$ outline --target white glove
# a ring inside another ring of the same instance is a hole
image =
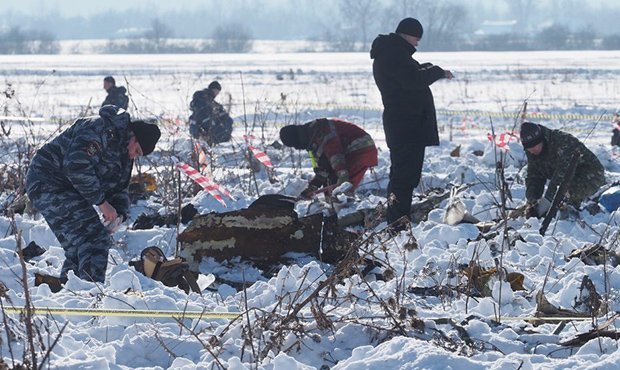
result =
[[[538,217],[541,217],[546,215],[551,206],[551,203],[547,198],[543,197],[542,198],[538,200],[535,207]]]
[[[350,191],[353,187],[353,186],[350,182],[346,181],[336,187],[332,192],[333,195],[337,195],[345,193]]]
[[[120,227],[123,221],[123,220],[122,216],[121,216],[110,222],[105,222],[103,223],[104,225],[107,229],[110,234],[114,234]]]

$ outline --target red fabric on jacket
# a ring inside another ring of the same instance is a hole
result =
[[[309,148],[317,160],[316,176],[311,183],[317,186],[335,184],[340,174],[347,176],[355,188],[359,185],[367,169],[377,165],[377,150],[372,139],[369,134],[359,127],[349,122],[333,119],[320,119],[311,123],[311,142]]]

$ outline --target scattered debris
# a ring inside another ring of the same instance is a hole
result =
[[[580,346],[585,344],[591,340],[596,338],[605,337],[611,338],[615,340],[620,340],[620,331],[613,331],[608,329],[620,316],[620,314],[617,313],[601,325],[585,333],[578,334],[577,336],[567,341],[562,342],[558,343],[563,346]]]
[[[146,248],[142,251],[140,260],[136,261],[130,261],[129,265],[134,267],[137,271],[148,277],[161,282],[165,285],[171,287],[178,287],[187,293],[191,290],[197,293],[202,293],[197,283],[197,274],[189,270],[189,265],[184,259],[179,257],[169,260],[165,256],[164,252],[159,248],[154,246]]]
[[[55,293],[59,292],[63,287],[64,283],[66,283],[67,279],[63,279],[54,276],[41,274],[42,273],[35,272],[35,287],[43,284],[47,284],[52,292]]]
[[[606,313],[607,311],[607,307],[603,299],[596,290],[594,284],[588,276],[584,274],[580,287],[579,296],[576,300],[575,305],[575,309],[591,316],[596,317]]]
[[[574,317],[590,317],[591,315],[571,310],[564,309],[553,306],[546,298],[542,290],[536,294],[537,307],[535,315],[537,317],[549,317],[553,318]],[[537,325],[549,322],[541,318],[542,319],[536,320],[535,325]]]
[[[33,258],[41,255],[45,253],[47,251],[46,250],[38,245],[35,241],[31,241],[27,246],[27,247],[22,250],[22,254],[25,261],[28,261]]]
[[[476,293],[483,297],[488,297],[492,296],[492,279],[498,280],[500,275],[496,267],[485,269],[474,263],[473,263],[462,268],[462,272],[468,279],[468,285],[474,289],[472,293]],[[501,274],[504,278],[505,281],[509,282],[512,290],[514,291],[521,290],[525,290],[523,284],[525,275],[515,272]]]
[[[620,262],[620,254],[611,251],[599,244],[588,244],[582,248],[573,250],[566,258],[566,262],[573,258],[579,258],[584,264],[593,266],[596,265],[602,265],[606,263],[610,263],[612,267],[616,267]]]
[[[469,223],[476,224],[480,222],[477,218],[471,215],[467,210],[465,205],[460,197],[458,196],[459,188],[455,187],[450,190],[450,196],[448,204],[443,219],[446,224],[451,225],[456,225],[462,223]]]
[[[137,201],[135,200],[145,199],[158,188],[156,179],[154,175],[146,173],[140,173],[131,177],[129,186],[128,191],[132,202]]]
[[[342,227],[357,225],[363,225],[367,228],[374,228],[385,220],[386,208],[384,204],[380,204],[375,208],[361,209],[346,215],[338,219],[338,224]],[[418,201],[412,204],[411,209],[411,218],[413,222],[418,223],[426,219],[429,213],[438,206],[441,202],[449,197],[450,192],[441,188],[433,188]]]
[[[457,147],[450,152],[450,156],[453,157],[460,157],[461,145],[458,145]]]
[[[136,221],[132,224],[132,229],[137,230],[142,230],[151,229],[156,226],[172,226],[176,225],[178,221],[178,217],[176,213],[173,213],[162,215],[158,213],[150,214],[145,214],[143,213],[137,217]],[[190,203],[181,208],[181,223],[185,224],[191,221],[198,212],[196,208]]]

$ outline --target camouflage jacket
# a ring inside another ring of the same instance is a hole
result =
[[[38,150],[31,162],[29,170],[29,181],[26,185],[28,193],[34,192],[49,193],[68,191],[77,191],[89,204],[97,205],[106,200],[121,214],[126,215],[129,205],[128,189],[133,163],[129,157],[127,148],[129,137],[127,126],[130,120],[129,114],[125,113],[117,114],[117,108],[113,106],[103,106],[99,112],[100,117],[92,117],[79,119],[69,128]]]
[[[316,185],[323,184],[325,180],[331,177],[348,177],[349,173],[350,163],[356,155],[369,150],[376,150],[374,142],[368,133],[359,127],[351,123],[334,119],[318,119],[307,124],[310,141],[310,145],[308,149],[316,160],[315,167],[316,176],[310,183]],[[371,163],[364,163],[368,168],[377,165],[376,159]]]
[[[551,180],[544,195],[546,199],[552,200],[568,169],[571,157],[575,150],[579,150],[582,155],[577,165],[574,179],[580,179],[585,182],[590,176],[604,174],[604,168],[598,159],[585,145],[572,135],[558,130],[554,130],[541,126],[544,137],[543,151],[538,155],[534,155],[526,151],[528,162],[526,184],[526,199],[529,201],[535,201],[539,199],[543,196],[544,188],[547,180]]]
[[[101,106],[109,105],[113,105],[120,108],[127,110],[128,106],[129,99],[126,93],[126,88],[121,86],[117,87],[115,86],[111,88]]]
[[[231,119],[223,105],[213,100],[206,89],[204,90],[200,90],[195,92],[189,107],[192,112],[190,119],[193,123],[194,127],[189,129],[193,132],[189,132],[195,137],[202,135],[207,135],[209,132],[211,127],[215,125],[220,125]]]

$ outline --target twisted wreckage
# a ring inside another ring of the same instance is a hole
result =
[[[181,244],[180,256],[187,260],[192,270],[198,271],[198,265],[203,257],[212,257],[219,261],[240,257],[243,260],[271,263],[279,261],[285,253],[294,252],[307,254],[332,263],[337,262],[344,254],[356,235],[339,227],[336,217],[324,217],[322,213],[299,218],[294,209],[295,199],[280,195],[267,195],[259,198],[247,208],[223,213],[211,213],[195,216],[190,225],[177,237]]]

